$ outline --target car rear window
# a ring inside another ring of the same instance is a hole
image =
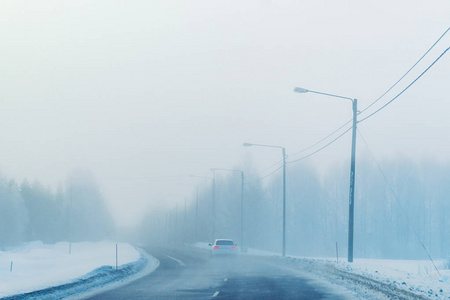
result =
[[[230,240],[224,240],[220,241],[216,241],[216,245],[234,245],[234,242]]]

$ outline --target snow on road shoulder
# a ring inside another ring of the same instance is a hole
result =
[[[360,275],[385,285],[410,292],[431,299],[450,299],[450,279],[449,281],[450,270],[445,270],[445,261],[435,261],[436,267],[439,269],[440,276],[431,262],[426,260],[399,260],[377,259],[354,259],[354,262],[350,263],[340,260],[338,264],[335,258],[303,258],[291,256],[291,258],[305,260],[328,265],[337,269],[353,274]]]
[[[0,297],[4,297],[19,294],[45,289],[50,287],[63,285],[72,282],[76,279],[86,275],[96,269],[106,266],[115,267],[116,263],[116,243],[107,241],[93,243],[89,242],[76,243],[72,243],[71,248],[71,254],[69,254],[69,242],[62,242],[52,245],[43,244],[42,242],[35,242],[27,243],[19,247],[12,248],[0,252]],[[117,244],[118,256],[118,266],[124,265],[138,261],[141,257],[141,253],[132,246],[128,244]],[[150,265],[154,266],[157,263],[153,261]]]
[[[450,279],[449,281],[450,270],[445,269],[445,261],[434,261],[440,273],[438,273],[430,260],[399,260],[377,259],[354,259],[354,262],[350,263],[340,260],[338,264],[335,258],[310,258],[289,256],[294,259],[308,261],[331,267],[352,274],[356,274],[383,284],[387,286],[422,296],[421,298],[434,299],[450,299]],[[363,282],[360,279],[356,281]]]
[[[338,265],[339,268],[348,272],[359,274],[381,282],[431,298],[442,299],[450,299],[450,270],[444,270],[445,261],[436,261],[435,263],[439,273],[436,270],[431,261],[421,260],[396,260],[374,259],[355,259],[353,263],[341,262]]]
[[[435,262],[440,274],[440,276],[430,260],[399,260],[377,259],[356,259],[351,263],[341,261],[337,264],[335,258],[311,258],[292,256],[287,256],[296,259],[303,259],[310,260],[322,263],[330,263],[340,270],[364,276],[382,283],[415,293],[426,297],[438,299],[450,299],[450,270],[445,268],[447,262],[442,260]],[[247,253],[253,255],[274,256],[280,256],[280,254],[254,249],[249,249]]]
[[[62,295],[65,300],[77,300],[84,299],[109,290],[121,287],[154,271],[159,265],[159,261],[142,249],[138,249],[141,254],[141,258],[137,261],[119,267],[117,271],[112,272],[105,267],[100,268],[78,279],[78,281],[83,282],[74,288],[69,288],[68,290],[64,290],[64,286],[60,287],[62,291],[58,291],[60,295]],[[89,284],[84,283],[85,278],[89,278]],[[99,276],[100,280],[96,280]]]
[[[440,274],[440,276],[430,260],[398,260],[376,259],[355,259],[353,263],[344,262],[341,260],[336,264],[336,258],[315,258],[309,257],[287,256],[292,259],[309,261],[323,265],[329,265],[343,271],[363,276],[384,284],[404,290],[432,299],[450,299],[450,270],[448,270],[448,262],[441,260],[435,262]],[[282,256],[278,253],[248,248],[247,255],[270,256]],[[204,249],[209,249],[208,243],[197,243],[193,246]]]

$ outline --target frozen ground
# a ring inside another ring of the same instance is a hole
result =
[[[408,291],[425,298],[436,299],[450,299],[450,270],[445,269],[446,261],[435,261],[436,266],[440,272],[438,273],[430,261],[414,260],[392,260],[370,259],[355,259],[353,263],[348,263],[339,258],[339,263],[336,262],[336,258],[307,258],[303,257],[289,256],[293,261],[300,261],[312,264],[311,268],[318,274],[325,277],[329,273],[333,277],[347,277],[340,283],[351,280],[357,285],[372,285],[373,281],[381,283],[386,286]],[[255,255],[259,255],[280,256],[281,254],[253,249],[248,249],[248,254]],[[194,246],[204,249],[209,249],[208,243],[198,243]],[[357,292],[354,287],[354,293],[361,296],[365,288],[361,287]],[[352,274],[357,275],[362,276],[352,276]]]
[[[8,298],[13,295],[19,295],[11,298],[18,299],[58,299],[74,295],[85,296],[96,291],[108,289],[135,279],[152,271],[158,266],[159,262],[155,259],[127,244],[117,244],[118,269],[116,271],[116,243],[105,241],[94,243],[72,243],[71,254],[69,254],[69,242],[63,242],[52,245],[47,245],[40,242],[27,243],[22,246],[0,251],[0,297]]]

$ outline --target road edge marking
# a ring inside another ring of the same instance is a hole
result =
[[[177,264],[178,262],[180,266],[185,266],[185,263],[184,262],[180,260],[175,258],[168,255],[164,255],[167,257],[177,262]]]

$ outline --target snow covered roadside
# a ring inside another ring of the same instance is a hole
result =
[[[0,297],[6,297],[14,295],[13,299],[58,299],[70,296],[73,298],[84,297],[89,294],[94,294],[102,290],[113,288],[120,284],[124,284],[143,276],[154,270],[160,264],[157,260],[127,244],[118,244],[118,269],[115,271],[116,259],[116,243],[104,241],[95,243],[72,243],[71,254],[69,254],[69,242],[63,242],[52,245],[46,245],[41,242],[26,243],[22,246],[0,251]]]
[[[450,299],[450,270],[445,270],[445,261],[436,261],[435,263],[439,271],[440,276],[430,261],[416,260],[393,260],[371,259],[355,259],[353,263],[344,262],[341,258],[337,264],[336,258],[319,258],[288,256],[292,264],[296,263],[299,267],[307,269],[319,277],[327,277],[338,284],[343,284],[352,291],[359,297],[366,299],[372,299],[368,289],[378,290],[382,292],[388,292],[389,287],[392,288],[392,292],[396,294],[395,290],[401,290],[413,293],[421,298],[432,299]],[[270,256],[280,257],[280,254],[271,252],[254,249],[248,249],[247,255]],[[193,246],[203,249],[209,249],[208,243],[197,243]],[[374,282],[381,283],[377,287]],[[352,281],[353,286],[347,284]],[[376,295],[373,299],[378,299]],[[380,286],[383,285],[388,288]]]
[[[353,263],[341,262],[338,264],[334,263],[339,269],[364,276],[372,279],[401,289],[410,291],[416,294],[433,299],[450,299],[450,270],[444,270],[445,261],[436,261],[435,264],[439,271],[438,274],[431,261],[421,260],[393,260],[371,259],[355,259]]]
[[[287,256],[291,258],[312,261],[333,266],[339,270],[363,276],[384,284],[392,286],[396,288],[404,290],[432,299],[450,299],[450,270],[445,270],[445,261],[436,261],[435,264],[439,271],[439,275],[430,260],[398,260],[376,259],[354,259],[354,263],[343,262],[340,258],[339,263],[336,263],[336,258],[310,258],[291,256]],[[279,256],[280,254],[254,249],[249,249],[247,254],[256,255],[262,255]]]

